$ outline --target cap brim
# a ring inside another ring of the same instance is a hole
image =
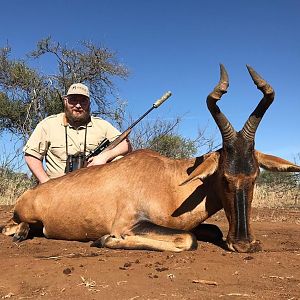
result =
[[[61,96],[64,97],[65,97],[73,95],[79,95],[84,96],[88,98],[91,98],[88,96],[83,94],[75,93],[74,94],[70,93],[72,94],[68,94]]]

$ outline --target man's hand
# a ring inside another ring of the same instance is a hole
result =
[[[89,158],[88,162],[87,167],[104,164],[113,160],[118,156],[122,156],[132,151],[132,149],[129,141],[127,140],[123,140],[122,142],[112,149],[110,150],[105,150],[98,155],[93,157]]]
[[[107,155],[109,151],[103,151],[103,152],[96,156],[89,158],[88,162],[87,167],[98,165],[101,165],[107,163],[110,157],[111,156]]]

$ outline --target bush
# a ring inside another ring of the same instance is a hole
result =
[[[18,197],[26,190],[31,187],[35,184],[34,180],[29,178],[26,174],[22,173],[16,173],[7,168],[1,168],[0,171],[0,205],[13,205]]]

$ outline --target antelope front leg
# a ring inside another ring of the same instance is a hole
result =
[[[136,249],[145,250],[164,251],[168,251],[179,252],[187,250],[193,250],[197,248],[197,241],[195,236],[191,233],[181,230],[173,229],[157,225],[147,221],[144,221],[139,223],[134,226],[129,234],[122,236],[117,237],[113,235],[106,235],[91,244],[91,246],[112,248],[113,249]]]

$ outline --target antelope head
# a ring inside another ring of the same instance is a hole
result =
[[[197,167],[189,176],[185,183],[197,179],[203,180],[209,176],[213,176],[213,195],[221,201],[225,211],[229,224],[229,230],[226,241],[229,249],[233,251],[242,252],[254,252],[260,250],[260,245],[255,239],[251,229],[250,219],[251,213],[251,205],[253,197],[254,185],[260,171],[259,167],[273,171],[277,171],[300,172],[300,167],[290,162],[274,156],[264,154],[255,150],[254,145],[255,134],[262,117],[273,101],[275,93],[272,87],[263,79],[249,66],[246,66],[256,86],[263,94],[263,98],[252,113],[241,130],[237,132],[216,104],[227,91],[229,84],[228,75],[223,65],[220,65],[220,81],[211,93],[207,96],[207,106],[217,125],[221,133],[223,145],[222,148],[205,156],[204,162]]]

